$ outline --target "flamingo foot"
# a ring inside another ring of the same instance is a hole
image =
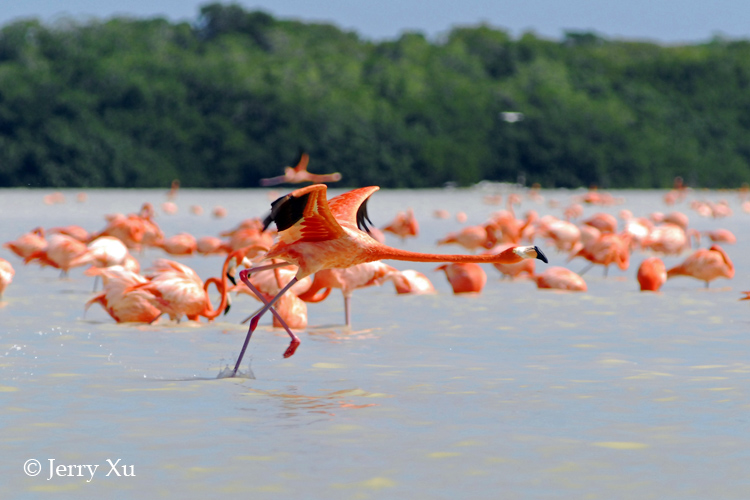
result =
[[[260,318],[260,314],[256,314],[251,320],[249,326],[249,332],[253,332],[257,327]]]
[[[288,358],[292,356],[296,351],[300,344],[300,340],[298,338],[294,338],[290,343],[289,347],[287,349],[284,353],[283,356],[284,358]]]

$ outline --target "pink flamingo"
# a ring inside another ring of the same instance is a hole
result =
[[[630,241],[628,236],[610,233],[604,233],[597,239],[586,244],[577,252],[569,256],[568,260],[579,256],[584,258],[591,263],[579,274],[583,274],[594,265],[603,265],[605,278],[607,275],[609,266],[614,263],[623,271],[628,269],[629,265],[630,252],[629,249]]]
[[[480,248],[489,248],[489,243],[487,231],[484,226],[468,226],[457,232],[451,233],[437,242],[438,245],[457,244],[468,250],[473,252]]]
[[[455,263],[444,264],[434,269],[444,271],[451,286],[454,294],[471,293],[480,293],[485,285],[488,277],[482,267],[475,263],[469,262],[453,262]]]
[[[726,229],[718,229],[702,232],[713,242],[718,242],[730,244],[736,244],[736,238],[734,234],[730,231]]]
[[[394,284],[397,294],[432,294],[437,293],[431,281],[423,273],[413,270],[403,270],[391,276],[391,280]]]
[[[554,266],[549,268],[542,273],[533,275],[532,278],[535,282],[538,288],[543,289],[556,289],[574,291],[587,291],[587,287],[586,283],[582,277],[576,273],[563,267]]]
[[[296,276],[250,320],[250,327],[233,372],[237,372],[252,334],[256,328],[259,320],[266,311],[273,310],[273,303],[298,280],[323,269],[342,268],[376,260],[399,260],[417,262],[504,262],[511,263],[527,258],[537,258],[547,263],[546,257],[536,246],[514,247],[497,255],[441,255],[406,251],[383,245],[367,235],[367,218],[366,201],[379,188],[375,186],[357,189],[328,200],[326,200],[326,185],[314,185],[296,190],[272,203],[271,214],[266,218],[265,225],[276,222],[279,239],[266,255],[266,259],[279,259],[299,267]],[[239,275],[242,281],[252,289],[254,288],[247,278],[253,272],[287,265],[282,262],[243,270]],[[283,356],[288,357],[294,354],[300,342],[298,337],[287,330],[292,342]]]
[[[649,257],[644,260],[639,267],[637,274],[637,278],[641,291],[658,291],[667,279],[667,272],[663,261],[657,257]]]
[[[25,259],[35,252],[45,251],[48,243],[45,237],[45,232],[43,228],[38,227],[31,231],[22,235],[14,241],[8,242],[3,244],[3,247],[7,248],[20,257]]]
[[[418,223],[411,208],[410,208],[405,212],[399,212],[391,223],[381,229],[382,231],[391,233],[401,238],[402,241],[410,237],[417,237],[419,233],[419,228]]]
[[[2,299],[3,294],[5,290],[12,282],[15,271],[12,266],[6,259],[0,258],[0,299]]]
[[[707,249],[699,249],[689,256],[680,264],[668,270],[667,273],[668,278],[672,278],[676,276],[689,276],[705,282],[705,287],[708,288],[710,282],[720,277],[730,279],[734,277],[734,267],[732,262],[724,250],[719,245],[713,245]]]
[[[504,263],[494,263],[492,264],[501,274],[503,278],[507,276],[512,279],[518,278],[525,273],[530,276],[534,276],[535,266],[535,259],[524,259],[523,261],[508,264]],[[512,244],[498,244],[486,252],[483,253],[487,254],[498,254],[512,247]]]
[[[284,183],[298,183],[309,182],[316,183],[337,182],[341,180],[342,175],[337,172],[330,174],[312,174],[307,171],[309,160],[309,156],[305,151],[300,151],[295,167],[286,166],[284,175],[271,178],[260,179],[260,184],[265,187],[272,186]]]
[[[150,293],[137,287],[149,281],[135,272],[126,270],[118,266],[104,268],[92,268],[85,273],[103,277],[103,291],[88,301],[85,306],[86,311],[92,304],[99,303],[104,309],[117,323],[126,322],[133,322],[152,323],[163,313],[152,304],[152,297]]]
[[[312,283],[307,291],[299,295],[300,299],[309,302],[317,302],[326,297],[332,288],[340,288],[344,299],[345,325],[351,328],[351,298],[354,290],[371,286],[381,285],[399,271],[392,267],[379,261],[371,261],[344,268],[337,268],[323,269],[315,273]],[[316,294],[323,289],[328,290],[322,298]]]
[[[197,242],[194,236],[188,233],[181,233],[165,239],[159,242],[155,245],[162,249],[170,255],[181,256],[193,255],[197,249]]]
[[[24,262],[28,263],[37,259],[42,266],[50,266],[61,270],[61,277],[67,276],[69,269],[88,264],[90,260],[88,247],[83,243],[72,237],[61,234],[53,234],[49,239],[46,249],[34,252],[25,258]]]

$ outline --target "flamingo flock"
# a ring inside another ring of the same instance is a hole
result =
[[[326,300],[334,288],[340,289],[344,304],[343,325],[351,329],[357,289],[392,283],[396,294],[438,294],[432,280],[445,279],[454,294],[480,294],[493,276],[515,283],[531,282],[538,288],[573,292],[588,292],[583,275],[596,265],[602,268],[602,279],[607,279],[610,265],[627,272],[633,260],[638,260],[634,290],[659,292],[667,281],[685,276],[702,282],[706,289],[717,279],[733,280],[736,269],[725,247],[736,244],[736,236],[720,226],[700,231],[691,225],[691,216],[717,220],[734,215],[728,202],[693,201],[688,204],[695,216],[672,209],[692,196],[682,184],[663,199],[670,208],[666,213],[635,214],[624,208],[615,216],[606,207],[626,203],[599,190],[573,197],[568,205],[552,200],[547,205],[560,214],[539,216],[533,209],[518,217],[516,208],[526,203],[545,203],[539,189],[506,195],[507,204],[504,209],[489,211],[485,221],[450,231],[433,243],[437,246],[456,245],[469,253],[449,255],[406,251],[385,244],[385,232],[396,236],[403,245],[407,238],[419,239],[419,226],[414,210],[408,207],[379,230],[368,220],[367,201],[379,188],[375,186],[357,189],[329,199],[325,184],[311,184],[275,199],[267,217],[249,218],[214,235],[194,236],[184,231],[167,236],[157,222],[156,209],[147,202],[135,213],[105,215],[102,230],[90,232],[77,225],[33,229],[2,246],[26,264],[58,268],[63,278],[76,268],[85,267],[84,274],[102,280],[102,289],[82,305],[86,310],[97,303],[114,321],[159,324],[166,322],[213,320],[229,309],[233,294],[251,297],[260,303],[260,309],[246,320],[251,322],[232,374],[236,374],[258,321],[269,312],[274,326],[285,329],[291,341],[283,356],[292,356],[301,342],[295,331],[308,327],[308,305]],[[225,258],[213,277],[202,279],[188,264],[170,258],[192,258],[219,254]],[[441,263],[429,275],[381,262],[386,260]],[[0,257],[0,300],[11,284],[15,272],[9,261]],[[142,267],[140,260],[145,248],[158,249],[166,255]],[[535,261],[549,262],[540,246],[557,253],[558,264],[538,270]],[[504,196],[494,194],[483,198],[485,205],[499,206]],[[436,219],[451,221],[450,213],[442,207],[432,211]],[[268,185],[284,182],[312,182],[315,178],[266,180]],[[174,205],[180,185],[176,181],[168,194],[168,201]],[[295,171],[306,171],[307,155],[302,153]],[[468,216],[460,211],[453,220],[465,225]],[[681,262],[668,268],[663,259],[680,258]],[[581,260],[586,265],[576,273],[571,267]],[[585,208],[600,210],[584,218]],[[218,294],[218,301],[212,301],[211,284]],[[165,217],[173,210],[161,207]],[[192,207],[195,216],[203,212]],[[710,245],[701,249],[701,241]]]

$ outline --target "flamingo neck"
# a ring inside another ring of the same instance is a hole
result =
[[[516,247],[511,247],[498,254],[469,255],[461,254],[437,254],[414,252],[398,249],[384,245],[378,247],[379,260],[395,260],[415,262],[444,262],[467,263],[490,263],[511,264],[519,262],[524,258],[513,251]]]

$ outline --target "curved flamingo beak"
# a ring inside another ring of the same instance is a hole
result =
[[[546,256],[541,250],[538,246],[534,246],[534,250],[535,250],[537,254],[536,258],[544,262],[544,263],[548,263],[548,260]]]

